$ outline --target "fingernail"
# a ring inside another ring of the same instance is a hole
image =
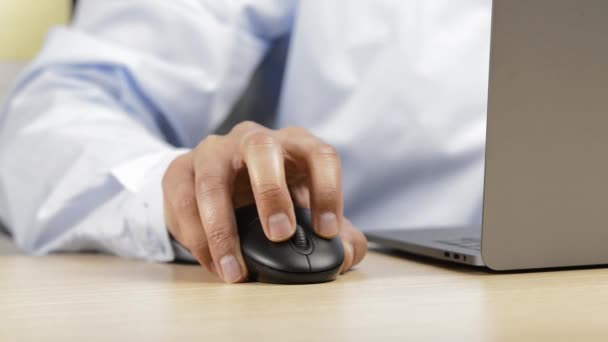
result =
[[[291,223],[288,217],[285,213],[278,213],[271,216],[270,215],[269,222],[270,236],[272,240],[284,240],[290,237],[293,232],[293,228]]]
[[[338,224],[337,217],[334,213],[328,212],[321,215],[319,219],[319,233],[323,236],[333,236],[337,234],[339,229],[338,228]]]
[[[233,283],[241,279],[242,273],[240,265],[235,257],[231,255],[228,255],[223,257],[220,261],[220,266],[222,270],[224,280],[229,283]]]

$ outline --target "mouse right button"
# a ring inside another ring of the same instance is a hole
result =
[[[341,240],[337,237],[328,240],[317,236],[313,236],[314,252],[307,256],[310,263],[311,272],[322,272],[334,270],[339,270],[344,260],[344,252]]]

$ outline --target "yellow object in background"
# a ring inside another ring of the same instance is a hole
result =
[[[41,46],[48,30],[51,26],[59,24],[66,24],[70,19],[71,1],[67,0],[0,0],[0,62],[3,60],[25,60],[34,56]]]

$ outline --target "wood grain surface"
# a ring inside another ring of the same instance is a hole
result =
[[[357,269],[328,284],[289,286],[253,283],[234,285],[223,284],[195,265],[157,264],[98,255],[61,255],[45,257],[0,256],[0,341],[174,341],[187,340],[210,341],[389,341],[397,340],[466,341],[608,341],[608,270],[602,268],[551,272],[496,274],[409,257],[372,251]]]

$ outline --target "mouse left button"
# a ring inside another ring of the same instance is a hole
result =
[[[255,219],[240,232],[241,236],[241,249],[246,260],[252,260],[264,266],[278,271],[299,273],[306,272],[310,272],[310,265],[306,255],[294,252],[293,247],[288,243],[276,243],[268,240],[263,231],[261,223],[259,219]]]

